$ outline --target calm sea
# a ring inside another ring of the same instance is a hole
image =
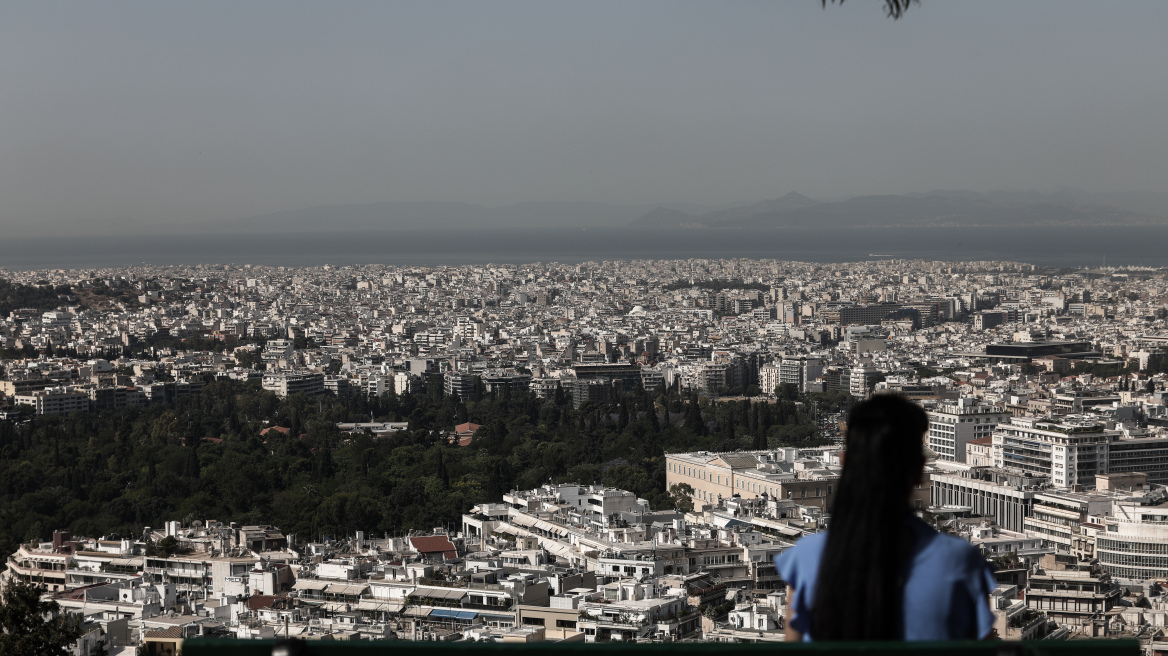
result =
[[[12,270],[117,267],[141,264],[244,264],[298,266],[333,264],[453,265],[487,263],[561,262],[570,263],[598,260],[717,258],[768,258],[805,261],[840,262],[893,258],[944,260],[1007,260],[1058,266],[1138,265],[1168,267],[1168,226],[1107,227],[783,229],[708,230],[704,229],[586,228],[416,230],[352,233],[314,233],[164,236],[25,238],[0,240],[0,268]]]

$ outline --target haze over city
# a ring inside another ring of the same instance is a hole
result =
[[[472,2],[323,4],[270,2],[175,5],[123,2],[92,4],[6,3],[0,11],[0,222],[8,236],[84,232],[123,234],[153,230],[202,229],[205,224],[325,205],[434,201],[499,206],[530,202],[593,202],[637,206],[639,212],[664,204],[700,213],[733,203],[752,203],[797,192],[818,200],[947,189],[1052,191],[1065,185],[1091,192],[1164,191],[1168,136],[1160,121],[1168,93],[1162,79],[1168,6],[1159,2],[925,2],[895,21],[885,17],[880,3],[851,1],[839,6],[809,2],[708,4],[677,2],[616,3]]]
[[[720,654],[741,644],[820,643],[788,654],[923,653],[948,640],[964,656],[1168,656],[1168,132],[1165,127],[1168,3],[1053,0],[489,1],[70,3],[0,3],[0,656],[251,656],[436,651],[453,642],[524,646],[525,656],[600,648]]]

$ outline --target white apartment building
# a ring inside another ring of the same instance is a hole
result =
[[[449,371],[444,374],[443,380],[444,388],[444,393],[448,396],[452,396],[456,395],[464,401],[470,400],[474,392],[475,384],[475,376],[469,372]]]
[[[759,370],[759,386],[763,393],[768,394],[773,394],[780,382],[781,378],[780,374],[781,366],[779,362],[773,362],[762,366]]]
[[[1022,531],[1025,518],[1030,516],[1036,494],[1041,491],[1046,483],[1045,479],[992,468],[964,468],[959,465],[940,465],[938,470],[928,472],[931,488],[932,512],[971,512],[976,515],[993,517],[998,526],[1009,531]]]
[[[1120,473],[1147,473],[1150,483],[1162,483],[1168,480],[1168,438],[1155,437],[1130,429],[1111,429],[1094,416],[1072,415],[1053,421],[1027,417],[1014,417],[1007,423],[999,424],[993,431],[993,457],[995,466],[1008,468],[1032,474],[1049,476],[1054,487],[1068,488],[1080,485],[1093,486],[1097,474]]]
[[[1146,430],[1119,424],[1117,433],[1111,434],[1108,446],[1108,474],[1145,473],[1148,477],[1148,483],[1162,485],[1168,484],[1168,437],[1152,437]]]
[[[1108,493],[1059,491],[1054,489],[1035,493],[1031,516],[1024,518],[1023,529],[1027,536],[1040,539],[1044,547],[1053,547],[1062,553],[1072,553],[1081,552],[1085,549],[1079,526],[1091,516],[1109,513],[1115,495]]]
[[[71,313],[63,311],[50,311],[42,313],[42,325],[46,330],[61,329],[70,329],[76,316]]]
[[[457,318],[454,329],[454,334],[466,340],[472,341],[480,338],[485,335],[485,329],[484,324],[469,317],[462,316]]]
[[[307,396],[316,396],[324,393],[324,375],[319,373],[300,373],[274,372],[264,374],[261,385],[263,389],[274,392],[282,399],[297,393],[303,393]]]
[[[1104,528],[1096,532],[1095,543],[1095,555],[1111,575],[1120,579],[1132,581],[1159,580],[1168,579],[1168,490],[1161,488],[1142,495],[1134,495],[1128,499],[1113,502],[1110,517],[1092,518],[1092,523],[1102,524]]]
[[[558,484],[548,485],[533,490],[523,491],[513,491],[503,496],[503,502],[514,508],[530,512],[539,512],[547,508],[557,508],[563,503],[577,511],[595,515],[605,523],[609,517],[624,512],[648,511],[647,502],[637,498],[635,494],[619,489],[595,485]]]
[[[364,390],[367,396],[374,397],[380,397],[386,390],[385,378],[379,375],[370,375],[365,382]]]
[[[278,363],[281,360],[290,360],[294,354],[294,346],[292,341],[287,339],[275,339],[267,341],[262,354],[262,359],[266,362]]]
[[[667,373],[672,383],[672,370],[664,367],[641,367],[640,374],[642,387],[650,394],[657,394],[665,390],[669,385],[667,382]],[[547,398],[547,394],[541,395],[537,390],[537,396],[543,398]],[[535,390],[535,380],[532,380],[532,389]],[[550,389],[554,394],[554,387]],[[554,381],[556,379],[546,379]],[[558,386],[558,380],[555,385]]]
[[[410,392],[414,386],[414,378],[408,373],[402,372],[394,373],[393,380],[393,387],[395,394],[400,395]]]
[[[810,356],[783,357],[779,367],[779,383],[793,384],[798,387],[800,392],[807,392],[808,383],[822,375],[824,368],[824,362],[822,358]]]
[[[66,414],[77,411],[86,412],[90,411],[90,395],[85,391],[70,387],[51,387],[41,390],[37,390],[15,395],[14,400],[15,404],[33,406],[37,415],[54,414]]]
[[[929,427],[927,441],[929,448],[938,454],[938,459],[960,462],[966,462],[966,445],[973,440],[982,438],[991,437],[994,427],[1009,420],[1011,414],[991,404],[968,398],[962,398],[955,401],[944,401],[923,404],[929,419]]]
[[[875,367],[868,365],[855,366],[850,369],[849,386],[848,392],[853,396],[860,399],[867,399],[870,393],[869,382],[880,373]]]

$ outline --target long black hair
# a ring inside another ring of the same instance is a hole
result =
[[[905,521],[909,511],[909,498],[925,460],[922,441],[928,426],[927,415],[919,406],[897,395],[881,394],[854,406],[848,418],[844,465],[818,574],[809,632],[816,641],[849,640],[898,640],[903,638],[902,599],[906,566],[914,542],[911,528]]]

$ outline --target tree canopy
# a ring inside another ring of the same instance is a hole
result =
[[[35,586],[15,580],[5,585],[0,601],[0,656],[31,654],[42,656],[66,656],[72,653],[69,648],[80,638],[79,622],[75,618],[61,612],[56,601],[42,601],[40,590]]]
[[[14,310],[26,308],[41,310],[52,310],[61,305],[60,295],[71,293],[71,288],[67,286],[54,286],[50,284],[27,285],[16,283],[0,278],[0,315],[7,315]]]
[[[200,394],[176,402],[100,413],[37,417],[25,423],[0,422],[0,550],[10,554],[20,542],[48,539],[54,529],[68,529],[76,536],[140,536],[143,526],[161,526],[166,521],[213,520],[275,525],[306,540],[351,535],[356,529],[378,534],[456,525],[473,504],[499,500],[509,490],[533,488],[548,482],[604,483],[630,490],[660,508],[674,507],[679,497],[665,489],[665,452],[819,445],[815,415],[842,408],[848,401],[839,395],[789,396],[774,404],[745,401],[715,402],[673,394],[653,398],[640,391],[623,395],[606,404],[586,403],[577,410],[563,391],[546,400],[529,393],[475,393],[479,399],[466,402],[444,395],[436,379],[428,392],[353,399],[291,397],[283,401],[252,382],[221,380],[207,384]],[[371,420],[408,422],[408,429],[385,436],[341,433],[337,423]],[[456,424],[468,421],[482,425],[469,447],[453,446],[447,436]],[[164,553],[175,546],[161,543],[150,547]]]

